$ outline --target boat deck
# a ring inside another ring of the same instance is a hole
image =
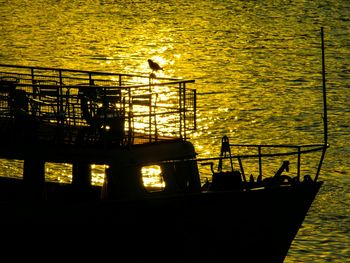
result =
[[[196,90],[187,87],[195,81],[167,78],[156,78],[152,75],[147,76],[51,68],[5,65],[0,65],[0,143],[5,146],[0,152],[0,158],[11,156],[17,158],[10,148],[17,149],[18,157],[22,157],[28,148],[53,147],[53,149],[76,149],[115,148],[169,140],[184,139],[196,128]]]

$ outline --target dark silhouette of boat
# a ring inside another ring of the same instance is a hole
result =
[[[322,184],[318,179],[327,147],[327,118],[325,86],[324,80],[325,128],[325,141],[319,144],[299,145],[282,144],[278,145],[231,144],[228,136],[223,136],[220,145],[220,156],[199,159],[188,135],[196,128],[196,91],[187,87],[195,81],[111,73],[9,65],[0,65],[0,157],[4,159],[19,159],[24,161],[23,178],[0,177],[1,223],[16,231],[12,238],[20,238],[28,247],[57,245],[57,240],[63,240],[80,252],[101,246],[110,254],[144,262],[155,262],[164,256],[171,262],[282,262]],[[45,176],[45,162],[69,163],[73,165],[72,183],[49,182]],[[152,186],[145,184],[142,168],[151,166],[160,167],[161,186]],[[320,158],[316,171],[312,174],[303,174],[302,156],[320,151]],[[90,164],[108,164],[103,185],[92,185]],[[256,165],[257,175],[247,176],[247,167],[254,161]],[[272,175],[264,169],[265,163],[277,169]],[[212,174],[206,180],[201,173],[204,169]],[[35,239],[35,245],[30,243]]]

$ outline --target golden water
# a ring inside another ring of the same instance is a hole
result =
[[[327,153],[321,177],[326,182],[314,203],[290,250],[285,262],[346,262],[350,257],[350,164],[350,109],[350,2],[346,0],[310,1],[279,1],[189,0],[152,1],[74,0],[0,0],[0,63],[120,72],[125,73],[149,73],[147,59],[152,58],[164,67],[163,76],[196,79],[194,86],[198,92],[198,130],[191,138],[200,157],[218,154],[221,137],[226,134],[233,143],[319,143],[323,141],[320,27],[325,28],[327,80],[329,109],[329,140],[331,147]],[[46,172],[52,180],[69,180],[71,169],[69,165],[49,164]],[[0,162],[0,174],[15,176],[21,173],[21,161],[4,161]],[[103,167],[94,167],[94,183],[100,183],[103,178]]]

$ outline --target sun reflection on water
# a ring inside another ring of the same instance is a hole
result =
[[[165,183],[161,175],[162,172],[160,166],[156,165],[153,165],[149,166],[145,166],[141,168],[143,184],[144,184],[146,190],[152,191],[156,191],[163,190],[165,187]]]
[[[156,165],[151,165],[149,166],[145,166],[141,168],[142,179],[145,189],[149,191],[159,191],[165,189],[165,182],[163,181],[162,172],[160,166]],[[61,183],[72,183],[72,165],[67,163],[62,164],[50,163],[45,164],[45,171],[48,181],[55,181]],[[102,186],[105,179],[105,171],[110,166],[106,165],[96,164],[90,164],[91,174],[91,185]],[[58,169],[59,166],[62,169]]]
[[[165,68],[156,73],[157,77],[180,76],[196,80],[198,95],[198,132],[191,137],[200,157],[204,157],[219,153],[220,138],[227,133],[234,142],[275,143],[281,140],[308,142],[318,136],[320,123],[318,96],[316,88],[319,84],[319,37],[317,33],[320,24],[328,28],[327,42],[333,44],[326,47],[328,74],[332,90],[330,97],[332,108],[332,154],[327,155],[327,177],[340,182],[333,191],[338,191],[340,186],[349,186],[345,181],[346,176],[333,177],[334,171],[348,167],[349,148],[343,145],[347,142],[349,117],[348,110],[349,87],[349,47],[348,42],[349,0],[313,1],[233,1],[180,1],[175,3],[163,1],[91,1],[33,1],[2,1],[1,55],[3,63],[131,73],[151,74],[146,59],[151,58]],[[322,214],[319,208],[308,215],[309,225],[304,225],[314,231],[313,235],[300,233],[300,238],[322,240],[322,235],[333,234],[332,243],[323,244],[317,242],[309,247],[303,247],[302,242],[296,242],[286,262],[326,262],[321,257],[326,255],[328,262],[333,259],[328,253],[344,263],[349,257],[349,250],[342,251],[336,245],[349,243],[349,224],[339,219],[317,221],[321,215],[333,215],[345,210],[349,195],[344,194],[321,201],[319,207],[328,210]],[[71,166],[64,164],[46,164],[48,179],[63,182],[71,182]],[[10,176],[22,177],[23,162],[1,160],[0,167],[1,173]],[[93,183],[103,183],[104,166],[92,166]],[[332,229],[326,227],[332,223],[347,226],[338,237]],[[302,121],[305,112],[313,112],[314,116],[306,116],[306,122]],[[330,191],[326,187],[321,196]],[[163,99],[159,97],[159,106]],[[327,201],[334,201],[331,206]]]
[[[105,177],[105,172],[108,167],[108,165],[102,165],[92,164],[91,167],[91,181],[92,185],[103,185]]]

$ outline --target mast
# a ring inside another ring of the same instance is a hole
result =
[[[326,90],[326,86],[325,59],[324,38],[324,30],[322,26],[321,28],[321,39],[322,59],[322,73],[323,93],[323,113],[324,133],[324,145],[321,157],[315,177],[314,181],[316,182],[318,178],[321,168],[323,161],[325,156],[326,150],[328,147],[328,122],[327,109]]]
[[[324,126],[324,143],[327,147],[328,139],[328,123],[327,110],[326,91],[326,85],[325,66],[325,59],[324,40],[324,30],[322,26],[321,29],[321,35],[322,53],[322,74],[323,92],[323,100],[324,114],[323,118]]]

